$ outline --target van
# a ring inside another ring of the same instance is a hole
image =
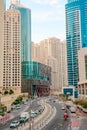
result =
[[[27,112],[23,112],[22,114],[21,112],[20,119],[20,123],[25,122],[29,119],[29,113]]]

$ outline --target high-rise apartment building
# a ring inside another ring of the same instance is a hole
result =
[[[49,66],[51,66],[52,70],[51,71],[52,82],[51,89],[55,91],[61,91],[63,86],[66,86],[67,84],[67,71],[66,67],[67,69],[66,58],[66,43],[65,41],[61,41],[57,38],[53,37],[54,38],[49,38],[41,41],[39,44],[34,44],[33,42],[33,59],[34,61],[38,61]]]
[[[21,87],[21,19],[20,12],[18,10],[14,10],[8,9],[10,10],[5,11],[4,16],[4,45],[3,43],[4,47],[4,51],[3,64],[3,87]]]
[[[0,87],[4,86],[3,85],[3,53],[4,45],[3,47],[4,43],[4,14],[5,4],[5,0],[0,0]]]
[[[78,52],[78,62],[79,76],[78,89],[79,94],[79,98],[82,99],[87,99],[87,48],[85,47],[86,48],[81,48]]]
[[[15,10],[19,10],[21,17],[21,55],[22,69],[22,78],[28,78],[29,72],[28,74],[29,70],[29,66],[30,62],[28,61],[31,61],[32,57],[31,55],[32,53],[31,38],[31,10],[28,8],[24,6],[20,3],[20,0],[12,0],[10,7],[10,8]]]
[[[78,50],[82,47],[87,47],[87,0],[68,0],[68,3],[66,5],[66,34],[67,50],[67,58],[68,74],[68,85],[70,85],[77,86],[78,82]]]

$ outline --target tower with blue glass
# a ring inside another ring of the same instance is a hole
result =
[[[66,34],[67,50],[67,58],[68,74],[68,85],[72,85],[76,87],[77,87],[78,81],[78,56],[77,58],[78,54],[78,51],[80,48],[87,47],[87,0],[68,0],[68,2],[65,6],[66,10]],[[75,97],[77,96],[77,92],[75,92]]]
[[[30,67],[29,65],[32,58],[31,54],[32,56],[32,52],[31,49],[32,51],[31,38],[31,10],[28,8],[22,5],[19,0],[15,0],[17,1],[12,1],[10,8],[17,10],[21,11],[20,12],[21,18],[21,59],[22,65],[21,63],[22,71],[22,78],[26,77],[27,79],[30,72],[28,72],[32,70],[28,68],[30,68]]]

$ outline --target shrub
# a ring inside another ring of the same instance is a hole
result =
[[[3,116],[5,115],[5,112],[0,112],[0,115]]]
[[[87,102],[84,102],[83,106],[82,104],[83,108],[87,108]]]
[[[17,98],[13,103],[14,105],[19,104],[19,100]]]
[[[5,90],[4,93],[4,95],[7,95],[8,94],[8,90]]]
[[[15,93],[14,92],[11,88],[8,93],[11,94]]]
[[[18,104],[22,102],[22,97],[20,96],[16,99],[15,100],[13,103],[14,105]]]
[[[87,108],[87,101],[85,100],[78,100],[74,102],[76,105],[80,105],[84,108]]]
[[[79,100],[74,101],[75,104],[78,105],[79,104]]]

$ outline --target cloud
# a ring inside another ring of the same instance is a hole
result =
[[[65,10],[62,8],[58,9],[60,10],[56,9],[55,10],[53,9],[44,10],[36,11],[33,13],[32,11],[33,16],[32,14],[32,17],[35,22],[54,22],[52,21],[56,22],[54,21],[60,21],[64,20],[65,16],[65,12],[64,14]],[[61,10],[62,10],[62,11],[61,12]]]
[[[60,0],[32,0],[33,2],[41,4],[58,4]]]
[[[65,16],[65,9],[64,5],[66,1],[67,0],[30,0],[34,3],[32,4],[37,4],[39,8],[39,11],[37,7],[37,10],[33,13],[32,11],[33,17],[32,15],[33,19],[33,20],[38,21],[39,18],[39,22],[52,21],[50,22],[55,21],[60,21],[64,20]]]
[[[65,3],[67,1],[65,0],[30,0],[33,2],[39,4],[46,4],[52,6],[60,6],[61,5],[62,7],[62,3]]]

